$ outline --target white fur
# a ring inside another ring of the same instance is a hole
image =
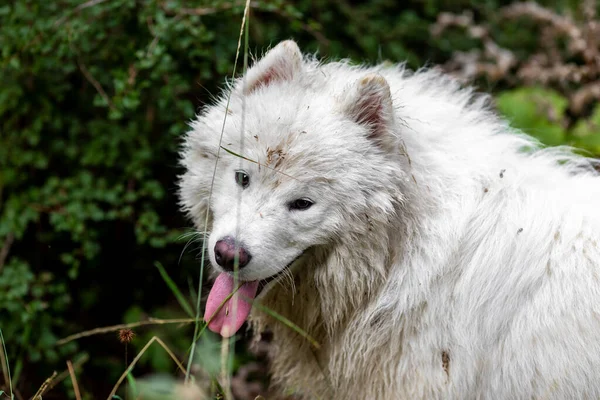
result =
[[[514,132],[486,106],[487,97],[476,96],[447,77],[430,69],[411,73],[402,66],[351,66],[346,62],[322,64],[300,54],[295,43],[287,40],[270,51],[248,74],[249,81],[235,81],[223,133],[222,146],[260,164],[243,160],[218,147],[226,109],[226,95],[194,120],[181,154],[186,171],[180,182],[181,203],[198,228],[204,231],[205,211],[209,207],[211,233],[207,249],[214,266],[214,242],[229,234],[241,241],[254,258],[241,272],[241,279],[262,279],[281,271],[303,251],[302,257],[260,295],[260,302],[296,323],[322,345],[318,351],[302,336],[256,309],[251,320],[258,331],[268,327],[274,332],[273,381],[303,398],[342,399],[541,399],[600,398],[600,181],[587,160],[561,149],[540,149],[532,139]],[[307,211],[289,210],[288,202],[305,196],[315,202]],[[234,180],[235,171],[242,169],[250,175],[250,185],[243,191]],[[211,178],[220,152],[210,201]]]

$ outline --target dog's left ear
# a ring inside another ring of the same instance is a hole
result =
[[[247,72],[244,81],[243,93],[247,95],[253,92],[262,86],[267,86],[273,83],[292,79],[301,72],[302,66],[302,54],[297,44],[291,40],[287,40],[280,43],[268,52],[254,65]]]
[[[357,123],[365,126],[368,130],[369,134],[369,138],[383,140],[387,133],[393,128],[394,118],[394,112],[390,88],[385,78],[378,74],[368,74],[358,81],[350,90],[345,99],[344,113]]]

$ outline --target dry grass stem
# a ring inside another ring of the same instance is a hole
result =
[[[67,365],[72,384],[73,385],[74,393],[76,400],[81,400],[81,396],[78,384],[73,366],[70,360],[67,360]]]
[[[147,321],[140,321],[132,323],[115,325],[106,327],[97,328],[90,330],[71,335],[57,341],[55,345],[60,346],[72,341],[91,336],[99,334],[104,334],[118,331],[124,329],[129,329],[142,326],[151,325],[176,324],[187,324],[196,322],[198,320],[191,318],[186,318],[184,319],[151,319]]]
[[[127,376],[133,369],[139,360],[152,343],[157,342],[167,353],[175,363],[179,369],[185,374],[186,370],[182,364],[164,342],[157,336],[153,336],[146,344],[132,361],[127,369],[122,374],[109,395],[107,400],[112,400],[118,389]]]

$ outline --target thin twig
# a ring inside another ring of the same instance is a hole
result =
[[[121,329],[125,329],[148,325],[157,325],[181,323],[184,324],[196,322],[196,319],[190,318],[183,319],[151,319],[147,321],[140,321],[132,323],[115,325],[106,327],[101,327],[71,335],[57,341],[55,346],[60,346],[65,344],[74,340],[99,334],[103,334],[117,331]]]
[[[240,7],[244,6],[252,8],[260,8],[260,2],[237,2],[235,3],[231,2],[229,3],[224,3],[216,7],[207,7],[187,8],[183,8],[177,9],[177,14],[184,14],[188,15],[203,16],[213,14],[220,12],[229,10],[235,7]],[[245,9],[245,14],[247,11]]]
[[[78,54],[77,59],[77,64],[80,70],[84,76],[94,87],[100,95],[105,101],[111,110],[115,110],[116,109],[114,105],[105,91],[101,85],[93,76],[88,70],[84,63],[83,63]]]
[[[136,364],[142,356],[152,343],[158,342],[173,360],[176,364],[179,369],[184,373],[187,372],[183,366],[173,353],[159,337],[153,336],[133,360],[127,369],[123,373],[113,388],[109,395],[107,400],[111,400],[115,394],[121,384],[126,377],[132,370]]]
[[[69,12],[67,12],[64,16],[60,18],[54,23],[54,27],[58,27],[64,23],[72,14],[79,12],[84,9],[91,7],[104,2],[108,0],[91,0],[79,5]]]
[[[57,376],[53,374],[53,376],[47,379],[48,384],[47,385],[42,392],[39,393],[41,396],[56,386],[70,375],[68,369],[66,369],[59,374]],[[74,370],[77,371],[83,364],[89,360],[89,355],[84,355],[76,361],[73,365]],[[41,398],[37,400],[42,400]],[[31,400],[35,400],[37,399],[33,399]]]
[[[78,384],[76,379],[75,372],[73,368],[73,366],[70,360],[67,360],[67,365],[68,369],[71,379],[72,385],[74,390],[74,394],[76,398],[76,400],[81,400],[81,396]]]
[[[83,9],[91,7],[104,2],[108,0],[91,0],[87,2],[80,5],[76,7],[74,11],[77,12],[83,10]]]
[[[54,380],[57,376],[57,372],[55,370],[52,375],[48,378],[45,380],[36,393],[32,398],[32,400],[42,400],[42,396],[46,391],[46,390],[50,389],[50,386]]]
[[[69,45],[72,51],[75,53],[77,65],[84,76],[92,85],[100,95],[104,99],[108,106],[112,110],[116,109],[106,92],[102,86],[93,76],[89,71],[84,63],[81,58],[80,54],[78,50],[70,40]]]
[[[46,379],[31,399],[32,400],[42,400],[42,396],[48,391],[64,380],[68,376],[70,376],[70,370],[68,369],[58,374],[55,370],[50,377]],[[89,360],[89,355],[85,355],[77,360],[74,365],[71,365],[74,371],[81,367],[81,365]]]

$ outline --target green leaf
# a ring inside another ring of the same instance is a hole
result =
[[[138,392],[137,388],[136,381],[130,371],[126,376],[127,381],[129,385],[129,388],[130,392],[135,399],[137,397],[139,392]]]
[[[252,302],[254,308],[256,307],[293,330],[299,334],[303,337],[312,345],[317,349],[320,349],[320,344],[305,331],[301,328],[285,317],[271,309],[257,302],[247,299],[247,301]]]
[[[174,281],[170,278],[166,271],[160,262],[156,261],[154,264],[159,271],[163,279],[172,292],[183,309],[191,318],[195,318],[195,314],[191,306],[178,288]]]

